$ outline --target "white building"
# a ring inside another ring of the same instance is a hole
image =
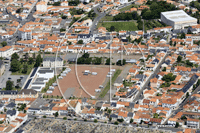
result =
[[[55,58],[56,57],[47,57],[43,59],[43,67],[53,68],[56,67],[62,67],[63,65],[63,59],[59,57]]]
[[[13,50],[12,46],[6,46],[1,48],[0,49],[0,57],[9,57],[13,54]]]
[[[119,2],[122,4],[127,3],[128,3],[128,0],[120,0]]]
[[[190,16],[182,10],[175,10],[177,11],[173,11],[161,12],[161,21],[167,24],[168,25],[172,26],[175,29],[183,29],[185,27],[196,25],[197,25],[197,19]]]
[[[41,1],[37,3],[36,8],[37,11],[46,12],[47,10],[47,2]]]

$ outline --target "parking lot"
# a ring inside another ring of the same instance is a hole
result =
[[[0,88],[2,89],[6,87],[6,82],[9,80],[13,81],[15,86],[17,85],[17,79],[21,79],[21,83],[19,85],[20,87],[23,86],[23,85],[26,80],[28,76],[29,75],[11,75],[11,71],[9,71],[10,67],[10,63],[9,63],[5,65],[5,70],[3,74],[0,78]]]

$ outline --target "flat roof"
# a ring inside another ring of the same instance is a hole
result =
[[[182,10],[177,10],[173,11],[161,12],[161,14],[162,14],[169,20],[176,22],[187,21],[196,20],[197,22],[197,19],[193,17],[190,16]]]

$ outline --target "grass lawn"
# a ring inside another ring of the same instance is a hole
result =
[[[100,23],[99,22],[98,27],[104,26],[102,27],[106,27],[107,30],[110,29],[111,26],[114,26],[115,27],[115,31],[122,31],[120,30],[133,31],[138,30],[137,25],[137,23],[135,22],[102,22],[104,23]]]
[[[130,10],[132,7],[139,7],[137,5],[133,4],[130,5],[125,7],[119,10],[121,12]]]
[[[113,20],[113,16],[107,16],[107,15],[100,20],[102,21],[112,21]]]
[[[34,63],[30,65],[28,65],[28,68],[27,73],[22,73],[23,68],[23,64],[20,65],[20,68],[18,72],[12,72],[11,76],[12,75],[29,75],[34,66]]]
[[[101,98],[103,98],[107,93],[110,88],[110,81],[109,81],[104,89],[99,96]],[[112,83],[114,83],[114,82],[121,73],[122,70],[118,69],[117,69],[115,73],[114,74],[114,75],[111,80]]]

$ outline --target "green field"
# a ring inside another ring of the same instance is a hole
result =
[[[122,31],[120,30],[133,31],[138,30],[137,25],[137,23],[135,22],[102,22],[104,23],[99,23],[98,26],[99,27],[103,26],[104,27],[109,31],[110,27],[113,26],[115,27],[115,31]]]
[[[138,6],[134,4],[132,4],[130,5],[125,7],[119,10],[120,12],[121,10],[121,12],[130,10],[132,7],[136,7],[137,9]]]
[[[110,81],[109,81],[104,89],[99,96],[101,98],[103,98],[107,93],[110,88]],[[114,74],[114,75],[111,80],[111,84],[114,83],[114,82],[121,73],[121,71],[123,70],[117,69],[115,73]]]

